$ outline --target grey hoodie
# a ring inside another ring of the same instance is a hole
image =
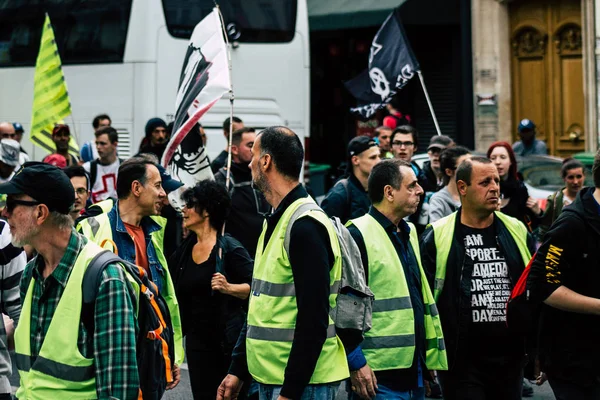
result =
[[[442,218],[451,214],[459,208],[461,204],[460,200],[455,202],[448,190],[446,186],[437,192],[433,194],[429,201],[429,223],[432,223]]]

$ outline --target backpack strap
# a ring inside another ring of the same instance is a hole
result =
[[[346,193],[346,201],[348,213],[347,215],[349,220],[351,217],[352,205],[351,200],[352,202],[351,195],[349,185],[349,178],[345,178],[340,180],[340,184],[343,186]]]
[[[95,303],[103,271],[111,263],[123,262],[123,260],[109,250],[105,250],[97,254],[88,265],[83,278],[82,287],[83,302],[82,306],[81,319],[88,333],[91,334],[94,332],[94,315]]]
[[[287,226],[287,227],[284,239],[284,247],[289,258],[289,250],[291,237],[291,232],[294,222],[303,214],[307,211],[312,210],[318,210],[323,212],[321,208],[315,203],[305,203],[299,206],[293,213]]]
[[[90,191],[91,191],[95,184],[97,177],[98,163],[98,159],[97,159],[90,161]]]

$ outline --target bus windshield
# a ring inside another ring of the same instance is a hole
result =
[[[290,42],[294,36],[296,20],[297,0],[225,0],[217,2],[221,9],[230,39],[247,43],[274,43]],[[204,18],[214,7],[214,0],[163,0],[163,5],[168,31],[173,37],[188,39],[191,35],[196,24]]]
[[[10,1],[0,1],[0,67],[25,66],[34,66],[38,52],[45,12],[49,14],[54,31],[61,58],[63,64],[103,63],[122,62],[123,58],[131,9],[132,0],[91,0],[87,1],[73,0],[12,0]]]

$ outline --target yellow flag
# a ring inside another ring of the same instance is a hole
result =
[[[31,141],[52,154],[57,150],[52,138],[52,131],[55,125],[64,123],[63,119],[71,114],[71,106],[64,76],[62,71],[60,58],[49,16],[46,13],[36,66],[34,80],[34,93],[31,128]],[[69,143],[69,153],[75,156],[79,156],[79,148],[72,134]]]

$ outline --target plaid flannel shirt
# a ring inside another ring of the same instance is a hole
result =
[[[136,356],[136,346],[137,328],[132,299],[135,299],[135,294],[120,265],[112,264],[104,269],[96,300],[94,320],[95,328],[93,336],[86,331],[84,324],[80,322],[77,346],[82,355],[87,358],[93,357],[96,370],[96,387],[98,398],[137,399],[139,386],[138,370]],[[66,250],[58,265],[51,275],[44,279],[42,273],[44,266],[43,258],[37,256],[27,264],[20,287],[21,299],[25,298],[31,276],[35,278],[30,315],[26,316],[27,310],[23,310],[22,316],[31,318],[31,356],[37,357],[53,316],[69,278],[71,271],[82,248],[87,242],[86,238],[73,230]]]

